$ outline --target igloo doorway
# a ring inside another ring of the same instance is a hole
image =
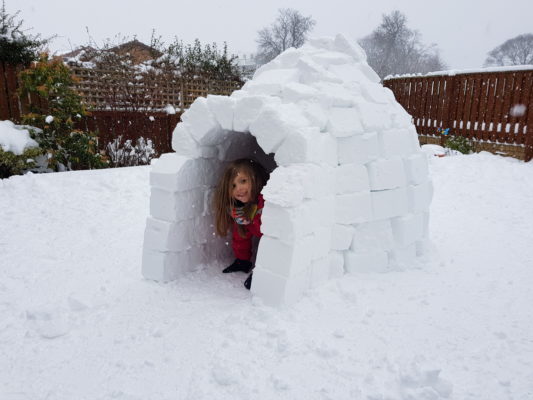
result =
[[[432,192],[425,155],[420,151],[416,131],[410,117],[396,101],[391,91],[379,85],[379,78],[368,66],[361,48],[339,35],[337,37],[313,40],[299,49],[289,49],[257,71],[253,79],[230,96],[211,96],[197,99],[183,115],[173,134],[173,148],[177,153],[165,154],[153,165],[151,176],[151,216],[148,220],[145,235],[143,258],[143,276],[162,281],[175,279],[196,265],[232,258],[224,241],[206,237],[205,232],[213,232],[213,220],[210,214],[210,195],[226,161],[249,156],[259,149],[266,159],[256,158],[268,168],[277,166],[262,192],[265,200],[262,218],[262,236],[259,245],[251,292],[270,306],[295,302],[307,288],[317,286],[331,277],[354,271],[383,271],[400,266],[407,266],[427,248],[429,208]]]

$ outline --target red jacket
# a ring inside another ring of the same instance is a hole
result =
[[[257,201],[257,211],[253,219],[249,225],[245,225],[246,234],[245,238],[239,235],[237,222],[233,222],[232,242],[232,248],[236,258],[243,260],[251,260],[252,236],[261,237],[262,235],[260,230],[262,210],[264,206],[263,196],[260,194]]]

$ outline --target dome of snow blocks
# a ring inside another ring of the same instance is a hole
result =
[[[289,49],[256,71],[254,78],[230,96],[209,96],[197,99],[183,115],[173,134],[172,145],[175,153],[164,154],[152,165],[150,212],[145,231],[142,272],[146,278],[161,281],[176,279],[201,265],[225,266],[233,259],[229,237],[216,237],[211,203],[214,189],[226,163],[241,157],[254,158],[272,172],[262,192],[265,202],[262,217],[262,234],[257,250],[251,293],[270,306],[289,305],[330,278],[341,278],[344,273],[378,273],[413,267],[418,257],[427,253],[429,240],[429,212],[433,191],[426,157],[420,150],[412,119],[395,100],[391,91],[381,86],[379,78],[366,62],[365,52],[355,43],[339,35],[333,38],[312,39],[299,49]]]

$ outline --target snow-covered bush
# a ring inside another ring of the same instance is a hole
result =
[[[102,168],[107,166],[108,162],[97,150],[97,133],[76,129],[76,125],[86,113],[80,97],[72,88],[73,80],[69,69],[59,60],[49,60],[45,54],[37,63],[30,68],[23,71],[20,76],[22,82],[21,91],[22,95],[32,95],[40,97],[44,101],[30,104],[30,113],[23,115],[23,122],[39,128],[40,132],[33,137],[48,157],[50,167],[57,171]]]
[[[36,159],[42,156],[42,152],[37,143],[30,136],[30,132],[26,127],[18,126],[10,121],[0,121],[0,179],[14,175],[23,173],[36,167],[37,165]]]
[[[123,137],[120,136],[106,145],[106,150],[110,160],[110,165],[113,167],[120,167],[131,166],[146,165],[150,164],[150,162],[156,155],[151,139],[146,140],[142,137],[138,138],[136,145],[132,145],[132,140],[128,139],[123,143]]]
[[[462,136],[451,136],[446,140],[445,145],[446,148],[452,150],[459,152],[463,154],[470,154],[473,150],[473,146],[472,141]]]

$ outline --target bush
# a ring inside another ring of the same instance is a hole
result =
[[[34,134],[34,138],[44,152],[48,155],[50,167],[57,171],[64,170],[89,169],[106,167],[108,163],[105,157],[97,152],[97,135],[92,132],[85,132],[75,128],[75,124],[81,120],[87,113],[81,102],[81,98],[71,87],[74,81],[69,69],[59,60],[49,60],[47,55],[43,55],[37,64],[21,72],[21,95],[35,94],[42,100],[39,104],[31,103],[30,113],[23,115],[23,123],[40,128],[40,132]]]
[[[36,159],[43,154],[40,148],[32,148],[26,149],[21,155],[17,155],[12,152],[3,150],[0,145],[0,179],[8,178],[13,175],[23,174],[23,173],[36,167],[37,166]]]
[[[113,167],[137,166],[140,165],[148,165],[152,159],[156,156],[155,150],[153,148],[151,139],[146,140],[142,137],[137,139],[137,143],[134,147],[131,140],[127,140],[122,144],[122,135],[107,144],[107,152],[109,156],[111,165]]]
[[[473,143],[468,139],[464,137],[460,136],[452,136],[447,139],[445,143],[445,147],[459,152],[463,154],[470,154],[473,150]]]

